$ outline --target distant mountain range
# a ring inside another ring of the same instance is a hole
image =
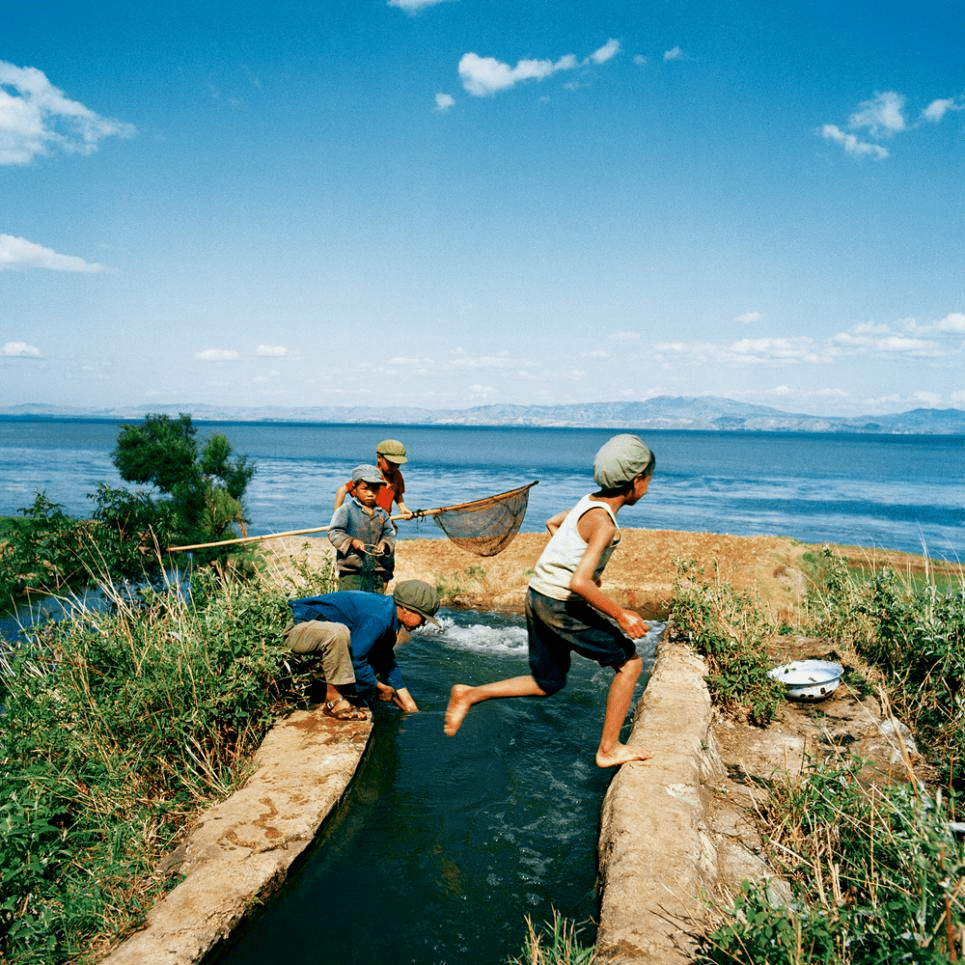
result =
[[[0,418],[74,418],[124,420],[142,419],[148,413],[175,415],[186,412],[196,421],[305,422],[309,423],[450,426],[497,426],[742,431],[825,432],[965,435],[965,411],[957,409],[918,409],[896,414],[847,418],[790,413],[771,407],[741,403],[721,397],[678,397],[662,396],[639,402],[606,402],[547,406],[525,405],[487,405],[464,409],[434,410],[413,407],[389,409],[374,407],[236,407],[201,404],[134,406],[95,410],[82,410],[39,404],[24,404],[0,410]]]

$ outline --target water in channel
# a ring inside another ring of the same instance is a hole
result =
[[[455,737],[443,735],[443,714],[452,682],[478,683],[527,672],[524,618],[442,610],[443,631],[419,632],[397,654],[406,682],[423,712],[402,716],[388,709],[379,713],[370,748],[342,804],[277,897],[208,961],[207,965],[268,965],[301,960],[366,965],[373,962],[455,965],[503,962],[522,951],[527,914],[538,926],[552,917],[553,909],[585,926],[581,938],[592,944],[598,907],[596,850],[602,799],[614,772],[597,769],[593,761],[612,672],[575,656],[567,687],[551,698],[490,701],[473,709]],[[637,698],[648,678],[661,625],[651,624],[651,633],[637,644],[645,663]]]

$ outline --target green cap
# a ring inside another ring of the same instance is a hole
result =
[[[398,464],[403,464],[408,461],[405,447],[401,441],[391,439],[387,439],[382,441],[377,445],[376,450],[377,455],[381,455],[388,461]]]
[[[631,481],[634,477],[648,469],[655,460],[653,454],[647,445],[638,436],[630,434],[623,434],[612,437],[599,449],[594,461],[594,481],[603,489],[618,489]]]
[[[394,601],[399,605],[420,615],[430,622],[438,626],[438,622],[434,616],[439,607],[438,597],[434,589],[428,584],[420,580],[412,579],[398,583],[393,594]]]

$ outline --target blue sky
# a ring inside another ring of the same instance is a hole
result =
[[[491,403],[553,404],[709,394],[814,414],[851,415],[965,406],[965,8],[936,0],[910,4],[693,0],[218,0],[0,0],[0,408],[35,402],[81,407],[210,403],[231,406],[371,405],[458,408]]]

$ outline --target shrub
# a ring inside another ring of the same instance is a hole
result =
[[[566,919],[554,908],[552,922],[547,922],[541,930],[537,930],[529,916],[526,917],[527,935],[522,955],[508,959],[507,965],[592,965],[599,960],[596,955],[593,948],[581,945],[578,939],[579,930],[576,924]]]
[[[828,573],[822,592],[812,602],[819,631],[844,646],[848,646],[883,673],[894,712],[912,728],[919,743],[945,783],[961,794],[965,784],[965,586],[947,581],[943,590],[931,582],[901,579],[888,567],[865,574],[850,572],[844,562],[826,550]]]
[[[280,640],[287,619],[286,594],[264,580],[242,581],[233,574],[208,570],[198,575],[190,596],[173,587],[145,594],[136,604],[117,596],[109,613],[83,612],[70,621],[46,624],[4,661],[5,712],[0,723],[0,911],[0,962],[45,963],[95,959],[114,939],[137,924],[158,894],[175,882],[155,868],[193,815],[231,791],[245,775],[248,759],[276,716],[299,702],[308,680],[294,669]]]
[[[706,679],[714,702],[733,715],[764,725],[772,719],[784,698],[781,686],[767,675],[770,665],[766,646],[779,632],[749,596],[737,593],[730,585],[719,580],[708,581],[694,563],[678,562],[673,598],[670,605],[669,626],[670,638],[687,642],[707,659],[710,671]]]

